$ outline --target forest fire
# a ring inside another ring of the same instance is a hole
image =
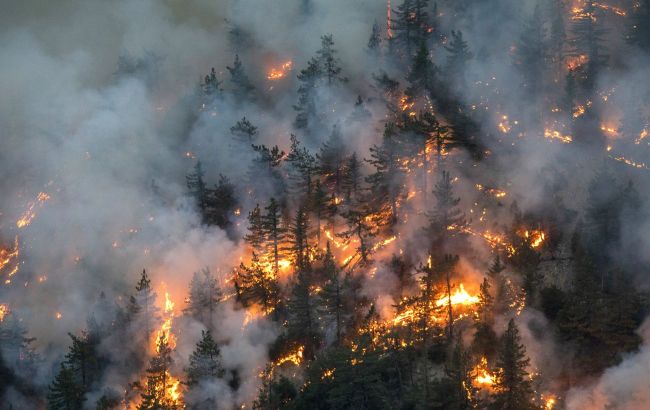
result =
[[[460,305],[471,306],[476,304],[479,302],[479,298],[477,296],[473,296],[467,293],[462,283],[460,283],[458,289],[448,297],[449,296],[443,296],[439,298],[436,302],[436,306],[440,307],[445,306],[450,302],[452,306]]]
[[[4,321],[4,319],[9,312],[9,308],[7,304],[2,303],[1,305],[0,303],[0,323]]]
[[[282,79],[292,70],[293,64],[292,60],[288,60],[277,67],[273,67],[268,71],[267,75],[267,79],[272,81]]]
[[[544,137],[548,139],[557,140],[558,140],[563,143],[568,144],[573,142],[572,136],[570,135],[563,135],[558,131],[557,130],[545,129],[544,133]]]
[[[17,219],[16,226],[19,228],[23,228],[29,226],[30,224],[36,216],[36,207],[42,207],[45,202],[51,198],[47,193],[40,192],[34,201],[32,201],[28,204],[28,208],[18,220]]]
[[[480,359],[479,363],[473,368],[471,373],[475,375],[472,381],[475,387],[483,389],[491,389],[496,381],[496,375],[490,371],[488,367],[488,363],[487,358],[483,356]]]
[[[523,6],[516,0],[491,0],[487,20],[485,1],[388,0],[382,7],[310,0],[279,8],[272,2],[218,2],[219,13],[149,1],[134,9],[119,3],[105,18],[115,30],[72,29],[54,9],[14,13],[23,37],[0,33],[10,63],[0,82],[12,85],[0,121],[10,124],[1,142],[5,177],[1,207],[0,302],[0,402],[12,408],[171,410],[188,409],[400,408],[505,409],[591,408],[583,402],[593,397],[630,409],[647,377],[625,377],[645,360],[643,323],[649,309],[643,228],[649,226],[648,175],[650,100],[644,62],[650,54],[650,1],[556,0]],[[78,11],[82,21],[98,20],[93,7]],[[146,36],[139,29],[144,15],[151,17]],[[46,33],[63,30],[64,35],[46,39],[34,27]],[[48,83],[33,81],[42,71],[50,76]],[[84,58],[70,58],[68,51],[80,49]]]

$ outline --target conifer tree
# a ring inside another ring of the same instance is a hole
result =
[[[195,200],[200,211],[204,214],[208,206],[207,195],[208,190],[204,178],[205,174],[202,168],[201,161],[197,161],[194,167],[194,170],[186,176],[186,183],[189,193]]]
[[[358,242],[356,253],[359,257],[359,261],[363,264],[368,263],[372,249],[373,238],[378,234],[378,227],[381,220],[373,213],[373,209],[366,203],[361,203],[351,207],[340,215],[346,220],[347,229],[336,235],[343,238],[349,242],[352,238],[356,238]],[[353,259],[346,260],[345,265],[349,264]]]
[[[238,299],[246,308],[256,304],[260,306],[265,313],[273,312],[276,308],[280,300],[279,298],[280,290],[276,275],[272,273],[266,272],[257,255],[253,253],[251,262],[248,267],[242,262],[235,278],[235,288]]]
[[[493,329],[494,321],[494,307],[495,303],[494,298],[491,293],[491,287],[490,280],[486,277],[483,281],[480,287],[479,298],[474,326],[476,331],[472,343],[472,351],[478,356],[489,358],[493,357],[497,340],[497,336]]]
[[[218,284],[217,280],[211,272],[209,268],[206,267],[199,272],[195,272],[190,283],[189,295],[186,301],[187,307],[183,310],[186,314],[203,323],[206,327],[211,328],[216,309],[224,296]]]
[[[189,358],[189,366],[185,369],[187,377],[187,383],[190,388],[202,382],[215,380],[224,376],[225,371],[221,363],[221,353],[218,345],[213,338],[210,331],[202,331],[201,340],[196,344],[196,348],[191,354]],[[210,404],[216,405],[213,398]]]
[[[405,89],[405,94],[411,102],[416,102],[420,98],[428,95],[434,88],[436,81],[436,77],[437,69],[430,59],[429,52],[425,43],[421,43],[411,65],[410,69],[406,78],[410,85]]]
[[[338,126],[335,126],[326,142],[323,143],[317,156],[319,171],[323,178],[323,182],[328,189],[336,195],[340,194],[344,172],[346,153],[345,146]]]
[[[332,85],[338,82],[344,82],[348,80],[340,76],[342,69],[340,66],[340,61],[337,55],[337,51],[334,47],[334,43],[332,34],[329,34],[321,36],[321,47],[316,53],[323,77],[326,81],[327,85]]]
[[[291,183],[291,192],[297,194],[310,196],[312,188],[312,181],[317,171],[316,159],[305,147],[301,147],[296,135],[291,134],[291,149],[285,161],[289,164],[289,180]]]
[[[400,162],[403,149],[398,140],[394,124],[388,122],[385,127],[381,146],[374,146],[370,148],[371,158],[366,161],[375,167],[375,172],[366,177],[366,181],[369,185],[369,190],[376,208],[389,216],[381,225],[394,225],[398,220],[398,202],[405,197],[404,188],[405,177]]]
[[[326,252],[323,261],[322,274],[326,281],[320,294],[320,301],[319,312],[334,324],[335,332],[335,344],[341,344],[344,333],[350,319],[350,308],[349,310],[350,290],[349,281],[347,277],[342,279],[330,248],[330,244],[328,240],[326,248]]]
[[[587,59],[585,71],[585,77],[583,82],[584,88],[589,95],[593,92],[596,84],[596,78],[607,63],[608,57],[605,50],[604,41],[604,36],[609,31],[602,26],[602,14],[601,10],[597,8],[593,0],[585,0],[585,4],[583,10],[572,21],[571,32],[572,36],[569,40],[570,48],[570,54],[574,56],[586,55]]]
[[[244,236],[244,240],[248,243],[254,253],[260,254],[265,251],[266,237],[266,233],[264,228],[263,215],[258,203],[253,210],[249,212],[248,219],[248,233]]]
[[[167,335],[162,333],[157,342],[157,354],[150,359],[149,367],[146,369],[147,375],[147,381],[141,393],[141,402],[138,407],[138,410],[174,410],[183,408],[182,403],[169,395],[168,390],[171,386],[170,368],[173,361],[171,355],[172,349],[169,345]]]
[[[317,122],[315,117],[316,111],[316,98],[315,94],[318,83],[322,75],[322,70],[317,59],[313,58],[309,60],[305,69],[301,70],[297,77],[300,82],[298,90],[298,103],[293,108],[297,113],[294,122],[294,126],[298,129],[306,129],[312,126],[319,125],[312,123]]]
[[[261,216],[261,225],[263,234],[266,241],[266,252],[273,264],[274,273],[277,274],[279,270],[279,263],[283,253],[282,245],[286,240],[287,229],[281,223],[282,214],[279,203],[272,197],[265,209],[266,212]]]
[[[446,171],[442,171],[440,179],[433,191],[436,202],[434,209],[429,215],[430,229],[433,236],[433,247],[443,246],[446,236],[457,236],[466,225],[465,216],[458,207],[460,198],[454,196],[452,182],[450,174]]]
[[[356,200],[361,190],[362,173],[361,164],[358,159],[355,151],[348,159],[344,167],[344,171],[341,182],[341,187],[345,195],[346,201]]]
[[[298,270],[296,277],[296,282],[293,286],[289,300],[287,304],[287,309],[289,317],[287,327],[288,334],[289,338],[304,346],[304,350],[303,357],[307,360],[313,359],[320,344],[321,336],[318,330],[317,317],[317,302],[315,296],[311,295],[309,276],[307,272],[303,270]]]
[[[59,371],[49,388],[47,399],[48,410],[77,410],[82,408],[85,400],[83,387],[76,383],[74,372],[62,363]]]
[[[533,14],[525,21],[522,33],[518,42],[516,43],[513,57],[515,66],[522,77],[522,85],[526,95],[531,98],[536,102],[542,91],[543,81],[547,56],[546,35],[545,22],[539,5],[536,5]]]
[[[319,181],[321,180],[317,180],[311,196],[309,207],[314,217],[316,224],[315,228],[317,240],[316,246],[320,249],[321,233],[323,221],[330,220],[336,213],[336,207],[335,203]]]
[[[228,66],[226,67],[230,74],[230,81],[234,87],[232,91],[236,100],[240,102],[254,100],[255,98],[254,94],[255,88],[250,81],[246,74],[241,61],[238,55],[235,55],[235,59],[232,67]]]
[[[201,85],[205,95],[211,97],[215,96],[221,93],[222,90],[220,89],[221,81],[219,81],[216,75],[215,67],[212,67],[210,72],[211,73],[205,76],[204,81]]]
[[[529,365],[529,360],[526,356],[525,348],[521,342],[518,329],[514,322],[514,319],[510,319],[507,329],[499,341],[499,349],[497,361],[498,375],[495,383],[495,387],[490,404],[490,409],[509,410],[517,410],[536,409],[533,399],[534,398],[531,383],[527,369]]]
[[[299,207],[296,212],[294,218],[289,227],[289,236],[288,234],[289,249],[292,256],[293,263],[298,271],[305,271],[309,270],[311,266],[310,257],[311,249],[309,243],[309,235],[310,231],[308,214],[303,207]]]
[[[143,269],[142,274],[138,283],[135,288],[136,290],[135,301],[142,310],[144,324],[144,328],[146,340],[150,339],[152,328],[158,319],[158,309],[155,305],[156,294],[151,287],[151,280],[149,279],[145,269]]]
[[[473,59],[473,55],[470,51],[468,43],[463,39],[463,35],[461,31],[455,31],[451,30],[451,38],[448,45],[444,46],[448,53],[447,59],[444,72],[448,79],[460,89],[464,89],[466,83],[465,74],[469,60]]]
[[[638,7],[634,7],[631,16],[626,40],[631,44],[636,46],[645,51],[650,51],[650,0],[642,0],[638,2]]]
[[[390,29],[393,34],[389,40],[392,50],[408,61],[413,55],[420,45],[425,44],[429,38],[433,30],[430,24],[428,12],[428,0],[405,0],[395,9],[391,10],[391,18],[389,21]]]
[[[230,131],[233,137],[236,142],[250,146],[254,143],[257,137],[258,133],[258,128],[255,126],[244,116],[241,120],[237,121],[235,125],[230,128]]]
[[[376,53],[379,49],[381,45],[381,30],[376,20],[375,20],[373,24],[371,34],[367,46],[369,50]]]

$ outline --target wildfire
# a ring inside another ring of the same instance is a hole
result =
[[[278,367],[286,363],[291,363],[296,366],[299,366],[302,362],[303,358],[304,346],[299,346],[295,352],[290,353],[283,357],[282,357],[275,361],[274,367]]]
[[[446,295],[439,298],[436,302],[436,306],[446,306],[451,298],[451,305],[473,305],[479,302],[479,298],[477,296],[473,296],[467,293],[465,289],[463,284],[461,283],[455,293],[452,294],[449,299]]]
[[[4,319],[9,312],[9,308],[7,304],[0,304],[0,323],[4,321]]]
[[[476,189],[480,191],[493,196],[497,198],[501,198],[506,196],[507,192],[503,190],[495,188],[490,188],[486,187],[481,184],[475,184]]]
[[[292,70],[293,63],[290,59],[289,61],[284,62],[284,63],[278,67],[273,67],[268,71],[267,75],[267,79],[272,81],[281,79],[286,76],[288,72]]]
[[[639,144],[646,138],[648,137],[649,133],[647,128],[644,128],[640,133],[637,139],[635,139],[634,143],[638,145]]]
[[[20,252],[19,247],[18,236],[15,236],[14,240],[14,244],[12,248],[0,248],[0,272],[6,271],[7,272],[5,281],[5,285],[11,283],[11,277],[15,275],[18,271],[20,266],[19,263],[19,258]]]
[[[621,156],[616,157],[612,156],[608,156],[611,158],[619,162],[621,162],[632,167],[642,169],[648,169],[647,165],[644,163],[638,163],[634,161]]]
[[[546,236],[545,232],[538,230],[525,230],[520,235],[525,238],[529,240],[530,246],[533,248],[538,248],[545,242]]]
[[[23,228],[30,225],[33,220],[36,216],[36,209],[37,205],[40,208],[50,197],[47,193],[41,192],[37,195],[36,200],[29,202],[27,210],[23,214],[20,219],[17,220],[16,225],[19,228]]]
[[[615,127],[607,124],[601,124],[600,129],[610,137],[614,137],[618,136],[618,128]]]
[[[557,140],[567,144],[572,142],[572,136],[570,135],[563,135],[558,131],[557,130],[545,129],[544,133],[544,137],[548,139]]]
[[[156,337],[152,341],[155,347],[157,345],[157,341],[162,337],[164,341],[168,343],[170,348],[174,349],[176,346],[176,342],[175,337],[172,333],[171,330],[173,323],[174,315],[174,304],[171,300],[168,292],[165,292],[165,303],[164,310],[166,318],[160,328],[157,332]]]
[[[555,396],[551,396],[544,400],[544,410],[550,410],[554,409],[556,404],[557,404],[557,400]]]
[[[496,380],[496,375],[490,372],[488,366],[487,357],[481,357],[480,361],[473,369],[472,373],[476,375],[473,380],[474,385],[479,388],[485,388],[490,389],[494,384]]]
[[[588,56],[583,54],[583,55],[568,57],[566,61],[566,65],[568,70],[572,71],[582,66],[587,63],[588,59]]]

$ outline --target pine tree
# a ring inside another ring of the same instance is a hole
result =
[[[49,392],[47,398],[48,403],[47,405],[49,410],[77,410],[82,408],[85,400],[83,388],[76,382],[74,372],[62,363],[59,371],[49,388]]]
[[[222,291],[218,284],[217,280],[211,272],[209,268],[206,267],[199,272],[195,272],[190,283],[189,295],[186,301],[187,306],[183,312],[196,320],[204,324],[206,327],[211,328],[216,310],[223,297]]]
[[[585,4],[582,12],[572,19],[572,25],[571,30],[572,36],[569,41],[571,47],[570,54],[574,56],[586,55],[587,59],[584,83],[584,87],[588,94],[593,93],[596,83],[597,77],[602,69],[607,63],[608,57],[605,51],[604,38],[608,31],[602,25],[602,15],[601,10],[597,8],[593,0],[585,0]]]
[[[460,198],[454,196],[452,181],[449,172],[442,171],[440,179],[433,191],[436,202],[435,208],[429,215],[430,229],[433,236],[433,247],[443,246],[446,235],[455,236],[461,233],[466,224],[465,216],[458,207]]]
[[[275,198],[271,198],[268,205],[265,208],[265,212],[261,219],[261,225],[263,234],[266,241],[266,254],[269,255],[273,265],[274,273],[277,274],[279,270],[279,263],[283,253],[283,245],[286,240],[287,229],[281,223],[282,213],[279,205]]]
[[[240,102],[245,101],[250,101],[256,99],[254,94],[255,88],[250,81],[244,70],[242,63],[237,54],[232,67],[228,66],[226,67],[230,74],[230,81],[233,86],[233,94],[236,100]]]
[[[626,39],[629,43],[638,47],[642,50],[646,51],[650,51],[650,0],[642,0],[638,2],[638,7],[634,7],[632,14],[630,17],[631,22],[630,22]]]
[[[555,69],[559,71],[561,70],[565,47],[566,37],[566,31],[564,19],[566,6],[565,4],[565,0],[552,0],[549,4],[549,14],[550,26],[548,42],[548,46],[551,58],[556,65]]]
[[[266,240],[265,232],[263,224],[263,219],[262,212],[258,203],[253,210],[248,213],[248,234],[244,235],[244,240],[248,243],[252,250],[259,255],[264,251]]]
[[[392,50],[397,53],[403,58],[410,60],[418,47],[427,42],[433,30],[430,24],[427,10],[428,6],[428,0],[404,0],[397,8],[391,11],[391,18],[389,21],[390,29],[393,34],[389,40]]]
[[[205,218],[208,225],[216,225],[225,230],[231,224],[230,217],[238,202],[235,196],[235,186],[231,183],[229,178],[220,174],[218,182],[214,187],[208,191],[208,207]]]
[[[280,170],[280,166],[285,156],[285,152],[276,145],[270,148],[264,145],[252,145],[253,150],[257,153],[248,172],[248,180],[249,184],[258,187],[271,196],[284,197],[286,189],[284,178]]]
[[[158,320],[158,309],[155,305],[156,294],[151,287],[151,281],[148,277],[144,268],[141,277],[135,288],[137,292],[135,296],[135,302],[141,307],[144,321],[145,334],[146,340],[149,340],[154,323]]]
[[[514,319],[510,319],[507,329],[499,341],[499,352],[497,361],[498,375],[495,384],[490,406],[491,409],[506,410],[517,410],[536,409],[533,399],[534,398],[531,383],[527,369],[529,365],[529,360],[526,356],[526,352],[519,335],[519,331],[514,323]]]
[[[297,210],[294,218],[289,227],[288,234],[289,250],[292,256],[293,263],[298,271],[306,271],[310,269],[311,265],[310,259],[311,249],[309,243],[309,220],[308,215],[304,208],[300,206]]]
[[[291,183],[291,192],[300,196],[305,195],[310,196],[312,188],[312,180],[317,171],[316,162],[315,157],[311,154],[307,148],[301,147],[296,135],[291,134],[291,149],[285,161],[289,164],[289,179]]]
[[[316,224],[315,228],[317,240],[316,248],[320,248],[321,236],[323,221],[330,220],[336,213],[336,205],[319,180],[317,180],[310,199],[309,208],[314,217]]]
[[[361,165],[357,157],[356,152],[354,152],[349,158],[344,166],[344,170],[340,184],[341,188],[345,195],[345,199],[348,201],[352,201],[357,199],[360,193],[361,189],[362,174]]]
[[[9,311],[0,322],[0,355],[4,363],[10,366],[21,376],[27,378],[31,376],[35,376],[36,366],[41,361],[32,344],[36,339],[32,337],[28,337],[28,331],[20,318],[13,311]]]
[[[346,210],[341,215],[346,221],[347,229],[336,235],[343,238],[349,242],[352,238],[356,238],[358,242],[356,253],[359,257],[359,261],[365,265],[369,260],[372,249],[373,238],[378,234],[378,226],[381,221],[380,218],[373,214],[373,209],[366,203],[360,203]],[[346,266],[354,259],[353,258],[346,260]]]
[[[347,277],[343,279],[340,277],[340,273],[330,249],[330,244],[328,240],[326,248],[326,252],[323,261],[322,274],[326,281],[320,294],[320,301],[319,312],[334,325],[335,333],[335,344],[340,344],[351,317],[349,302],[350,298],[349,292],[350,292],[349,280]]]
[[[445,367],[446,383],[449,385],[448,392],[444,399],[444,408],[452,410],[461,410],[478,408],[476,401],[473,396],[475,396],[472,385],[473,380],[471,375],[470,356],[469,352],[464,349],[461,342],[457,342],[450,355]]]
[[[372,27],[372,30],[367,46],[369,50],[375,53],[378,52],[381,45],[381,30],[376,20],[375,20]]]
[[[313,359],[320,344],[321,337],[318,330],[317,317],[317,305],[315,297],[311,295],[309,276],[307,272],[299,269],[296,276],[296,282],[292,288],[291,295],[287,304],[287,309],[289,317],[287,327],[288,335],[290,339],[304,346],[304,350],[303,357],[307,360]]]
[[[381,146],[374,146],[370,148],[371,158],[366,161],[375,167],[375,172],[366,177],[366,181],[369,185],[369,190],[376,208],[382,213],[388,215],[381,224],[391,226],[398,222],[398,203],[405,198],[404,186],[405,182],[405,176],[402,169],[401,162],[403,149],[397,137],[394,124],[388,122],[385,127]]]
[[[147,381],[141,393],[141,403],[137,406],[138,410],[174,410],[183,408],[182,404],[177,400],[168,394],[168,389],[173,386],[170,373],[170,368],[173,361],[171,355],[172,349],[169,345],[167,336],[163,332],[160,336],[157,342],[157,354],[150,359],[149,367],[146,369],[147,375]]]
[[[242,262],[237,272],[235,279],[235,288],[238,300],[246,307],[254,305],[259,305],[265,313],[273,312],[276,308],[279,302],[280,290],[276,275],[265,271],[256,254],[253,253],[251,262],[248,267]]]
[[[202,168],[202,163],[198,160],[194,167],[194,170],[186,176],[186,183],[189,193],[195,200],[198,207],[203,215],[208,206],[207,193],[207,187],[204,178],[205,174]]]
[[[523,87],[526,95],[535,101],[539,98],[542,91],[545,64],[547,59],[546,32],[545,25],[540,6],[536,5],[533,14],[529,17],[524,24],[523,30],[519,40],[515,46],[515,51],[513,55],[514,63],[523,79]]]
[[[347,82],[346,78],[340,76],[342,69],[340,66],[340,61],[336,55],[337,51],[334,47],[334,43],[332,34],[329,34],[321,36],[321,47],[317,52],[317,57],[322,74],[328,85],[332,85],[338,82]]]
[[[214,340],[209,330],[202,332],[201,340],[196,344],[196,348],[191,354],[189,358],[189,366],[185,369],[187,377],[187,383],[190,388],[204,381],[209,381],[224,377],[225,371],[221,363],[221,354],[219,346]],[[213,401],[212,405],[217,405]]]
[[[328,189],[336,195],[340,194],[342,181],[344,173],[346,150],[339,128],[335,126],[327,141],[323,143],[317,156],[319,172],[323,178],[323,182]]]
[[[220,89],[221,81],[219,81],[216,75],[215,67],[212,67],[209,75],[205,75],[204,81],[201,85],[205,95],[210,97],[220,94],[222,90]]]
[[[230,128],[230,131],[232,135],[234,140],[239,143],[244,144],[247,146],[251,146],[256,139],[258,134],[258,128],[255,126],[244,116],[241,120],[237,121],[235,125]]]
[[[76,382],[84,392],[89,390],[94,382],[98,380],[100,375],[99,356],[98,350],[100,341],[95,334],[85,331],[78,337],[70,333],[68,333],[72,341],[68,352],[65,357],[65,366],[74,373]]]
[[[411,102],[416,102],[419,98],[427,96],[434,88],[436,81],[436,77],[437,69],[430,59],[429,52],[425,43],[422,43],[419,47],[406,78],[410,85],[405,89],[405,94]]]
[[[301,70],[297,77],[300,82],[298,90],[298,103],[293,108],[297,113],[294,122],[295,129],[305,129],[319,124],[311,124],[318,121],[315,117],[316,113],[316,90],[318,82],[322,75],[322,71],[317,59],[313,58],[309,60],[305,69]]]
[[[486,277],[483,281],[480,287],[479,297],[479,301],[477,305],[474,326],[476,331],[472,343],[472,349],[475,354],[482,357],[491,358],[494,354],[497,340],[497,336],[493,329],[495,304],[494,298],[491,293],[491,287],[490,280]]]
[[[465,74],[468,62],[473,58],[473,54],[469,50],[468,43],[463,39],[463,35],[461,31],[455,31],[451,30],[451,38],[448,45],[444,46],[448,53],[448,55],[444,72],[447,78],[460,89],[464,89],[466,81]]]

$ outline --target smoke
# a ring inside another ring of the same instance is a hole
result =
[[[263,181],[250,181],[247,174],[252,154],[232,145],[230,128],[245,115],[259,130],[258,144],[278,145],[287,152],[294,114],[296,76],[319,47],[321,34],[332,33],[348,82],[336,92],[318,96],[337,108],[323,120],[323,129],[303,143],[314,153],[336,124],[341,126],[348,150],[366,158],[370,145],[380,142],[385,107],[372,85],[378,58],[364,52],[373,21],[384,22],[384,2],[314,1],[253,1],[88,1],[72,0],[55,2],[16,2],[6,5],[0,19],[0,171],[4,177],[0,184],[0,233],[3,244],[20,237],[22,264],[12,283],[0,289],[0,299],[22,317],[53,369],[69,344],[68,332],[79,333],[85,326],[87,316],[103,291],[111,301],[132,294],[140,271],[146,267],[161,299],[166,289],[181,309],[192,272],[208,266],[223,284],[243,253],[236,239],[246,229],[245,216],[256,202],[240,191],[241,217],[235,220],[235,235],[204,226],[185,192],[185,176],[199,158],[204,164],[210,185],[220,172],[231,178],[242,192],[248,184],[262,189]],[[520,33],[522,20],[533,11],[534,1],[501,0],[479,8],[465,20],[446,19],[441,31],[462,30],[474,56],[467,68],[467,86],[454,91],[480,115],[486,148],[491,151],[484,162],[468,168],[469,158],[463,153],[444,163],[459,180],[454,187],[477,221],[484,199],[475,189],[475,183],[502,188],[509,193],[487,214],[487,229],[511,223],[509,207],[515,200],[524,211],[537,211],[558,205],[546,188],[558,174],[568,182],[558,193],[580,217],[585,204],[585,187],[600,167],[613,167],[621,184],[633,179],[639,192],[648,193],[648,178],[608,157],[586,157],[576,148],[544,139],[543,125],[527,128],[524,119],[535,117],[539,108],[522,97],[511,57],[512,42]],[[258,388],[257,374],[267,360],[267,348],[279,331],[262,319],[242,330],[245,313],[228,303],[215,319],[225,367],[237,371],[242,384],[236,392],[221,382],[198,390],[197,402],[214,395],[224,399],[224,408],[250,399]],[[617,39],[608,45],[614,62],[628,62],[600,79],[599,88],[614,91],[602,112],[615,127],[650,92],[645,84],[647,57],[626,58],[633,53]],[[630,380],[640,381],[647,372],[646,347],[607,372],[594,386],[570,393],[570,408],[586,408],[589,399],[634,408],[644,396]],[[220,80],[226,79],[235,54],[240,56],[248,76],[259,92],[257,101],[236,105],[230,97],[197,114],[196,86],[213,66]],[[364,294],[373,297],[382,315],[387,315],[395,301],[389,296],[398,283],[383,264],[364,284]],[[421,230],[427,215],[419,214],[399,228],[400,242],[416,263],[425,261],[427,249]],[[477,283],[490,252],[482,238],[471,238],[472,247],[458,268],[460,273]],[[557,348],[553,340],[539,337],[542,331],[524,336],[534,363],[552,374],[548,361]],[[623,248],[648,246],[642,235],[649,222],[645,208],[642,220],[622,220]],[[178,349],[179,364],[186,360],[201,333],[198,323],[183,323]],[[40,191],[51,195],[30,226],[18,230],[14,222]],[[294,66],[284,81],[268,82],[267,67],[291,59]],[[349,118],[358,95],[365,99],[371,118],[356,121]],[[639,113],[629,126],[637,136],[647,124],[648,113]],[[120,390],[128,382],[122,374],[109,375],[104,385]],[[613,139],[612,156],[635,154],[635,149]],[[545,330],[547,324],[537,311],[524,318]],[[442,67],[448,55],[442,46],[433,53],[434,62]],[[511,131],[506,135],[496,126],[506,114]],[[400,251],[395,243],[377,254],[381,258]],[[39,383],[46,386],[52,375],[39,376]],[[9,400],[16,404],[18,392],[9,391]],[[611,252],[623,259],[633,253]],[[647,279],[638,275],[639,284],[648,286]],[[634,256],[648,263],[640,251]],[[613,16],[607,24],[619,25]]]
[[[613,408],[624,410],[634,410],[646,407],[650,399],[650,394],[647,389],[650,370],[650,351],[649,347],[650,333],[650,323],[647,319],[638,331],[643,339],[643,344],[638,352],[629,355],[619,364],[606,370],[598,380],[586,386],[573,388],[568,392],[566,401],[568,410],[598,409]]]

